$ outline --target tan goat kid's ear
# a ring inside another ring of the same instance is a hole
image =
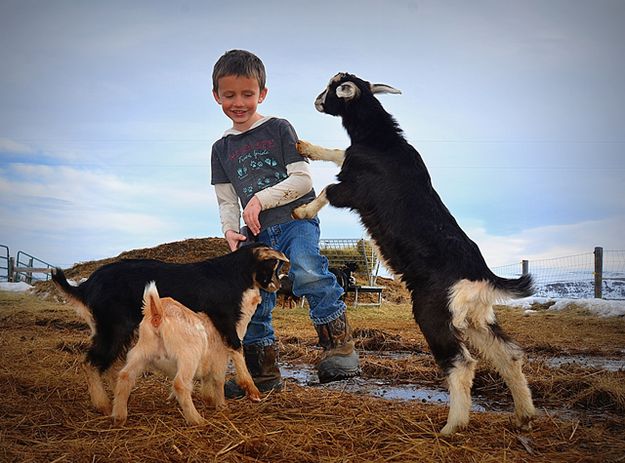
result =
[[[282,252],[275,250],[271,248],[260,247],[260,248],[255,249],[255,251],[259,260],[265,260],[276,259],[285,262],[289,262],[289,259]]]
[[[360,96],[360,89],[352,82],[347,81],[343,83],[336,88],[336,93],[337,97],[341,98],[347,101],[351,100]]]
[[[389,85],[383,84],[371,84],[371,91],[373,94],[382,93],[397,94],[401,94],[401,91]]]

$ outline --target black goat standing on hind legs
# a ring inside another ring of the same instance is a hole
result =
[[[494,275],[487,266],[478,247],[461,229],[432,186],[428,171],[418,152],[408,143],[394,118],[386,112],[374,93],[402,93],[388,85],[372,84],[350,74],[340,73],[332,78],[328,86],[316,99],[315,106],[318,111],[340,117],[352,143],[345,151],[327,149],[299,141],[298,149],[302,155],[315,160],[331,160],[341,167],[337,183],[327,186],[315,200],[294,210],[293,216],[300,219],[312,217],[328,202],[333,206],[348,208],[357,212],[389,268],[402,278],[411,293],[414,318],[421,329],[439,366],[446,375],[450,396],[450,404],[447,422],[440,433],[449,435],[468,424],[471,401],[471,389],[476,363],[464,343],[469,344],[498,371],[510,389],[514,400],[516,425],[528,429],[535,410],[525,376],[522,371],[523,351],[506,335],[498,324],[492,307],[495,302],[517,297],[526,297],[532,295],[532,279],[528,274],[518,279],[506,279]]]

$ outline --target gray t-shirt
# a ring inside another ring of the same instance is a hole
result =
[[[306,160],[297,152],[295,145],[297,140],[296,132],[287,120],[276,118],[272,118],[258,126],[240,134],[229,134],[215,142],[212,148],[211,163],[211,184],[228,183],[232,184],[244,208],[255,193],[278,183],[287,178],[286,165]],[[259,217],[262,230],[274,225],[292,221],[291,213],[292,209],[315,198],[315,193],[312,188],[307,194],[288,204],[262,211]]]

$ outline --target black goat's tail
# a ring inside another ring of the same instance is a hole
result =
[[[51,275],[52,280],[60,290],[68,296],[76,299],[80,299],[79,293],[77,287],[70,285],[62,269],[57,267],[52,270]]]
[[[528,297],[534,294],[535,291],[532,277],[530,274],[526,274],[517,279],[509,279],[495,276],[492,282],[496,290],[503,292],[510,298],[521,298]]]

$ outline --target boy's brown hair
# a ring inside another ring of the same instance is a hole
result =
[[[243,50],[230,50],[220,57],[218,61],[214,65],[212,77],[213,83],[213,91],[218,92],[218,80],[223,77],[233,75],[254,78],[258,81],[260,90],[264,90],[266,83],[266,71],[263,63],[257,56],[250,52]]]

